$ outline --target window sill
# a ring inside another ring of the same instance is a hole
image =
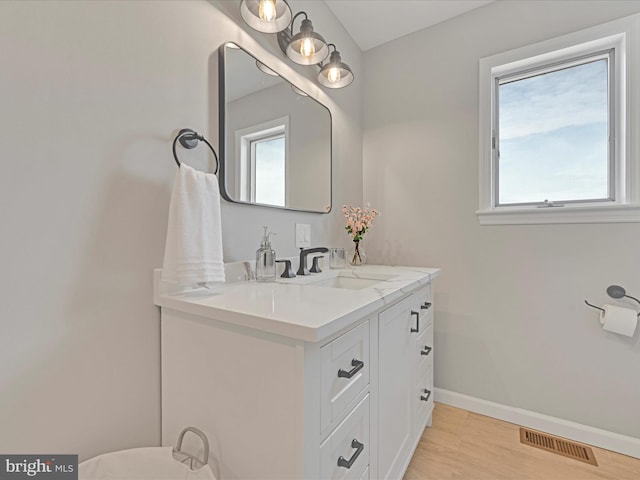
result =
[[[516,225],[539,224],[569,224],[592,223],[623,223],[640,222],[640,204],[625,204],[623,205],[591,206],[570,206],[528,209],[520,208],[515,209],[509,208],[503,208],[495,210],[480,210],[476,212],[480,225]]]

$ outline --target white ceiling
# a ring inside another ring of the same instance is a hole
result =
[[[363,52],[367,50],[408,34],[441,22],[492,2],[492,0],[343,0],[323,0],[334,13]]]

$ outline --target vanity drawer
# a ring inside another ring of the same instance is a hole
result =
[[[431,290],[431,285],[429,284],[420,289],[414,294],[415,302],[414,308],[419,314],[419,328],[421,332],[433,324],[433,310]]]
[[[416,420],[414,423],[414,428],[417,429],[416,435],[420,436],[426,425],[427,421],[433,410],[434,403],[433,380],[433,371],[430,367],[426,373],[421,377],[416,386],[414,392],[414,417]]]
[[[321,430],[324,431],[343,414],[356,398],[369,384],[369,322],[368,320],[321,348]]]
[[[334,431],[320,446],[320,479],[353,479],[357,480],[362,478],[369,466],[369,395],[367,395]]]
[[[433,331],[433,322],[419,336],[416,341],[417,374],[416,375],[419,379],[426,373],[428,369],[432,368],[433,364],[434,352],[433,347],[434,343],[433,340],[434,336]]]

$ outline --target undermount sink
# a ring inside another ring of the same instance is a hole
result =
[[[396,275],[378,275],[372,274],[369,278],[346,276],[338,276],[316,282],[308,283],[309,286],[317,286],[333,288],[347,289],[356,290],[373,287],[381,282],[392,279]]]

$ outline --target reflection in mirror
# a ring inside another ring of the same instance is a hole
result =
[[[331,209],[331,116],[327,108],[280,76],[271,65],[266,65],[242,49],[230,47],[226,44],[220,47],[219,62],[221,172],[220,179],[222,194],[229,201],[264,205],[290,209],[326,213]]]

